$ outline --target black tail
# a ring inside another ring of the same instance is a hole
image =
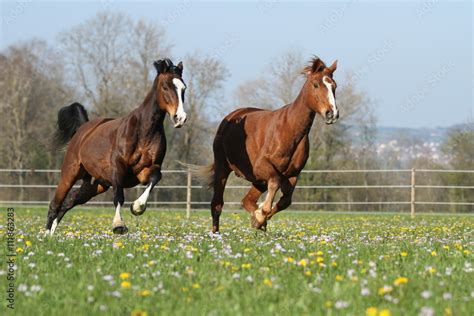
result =
[[[62,147],[69,142],[75,133],[78,128],[83,124],[89,120],[87,112],[83,105],[76,102],[68,106],[61,108],[58,113],[57,128],[54,139],[53,144],[54,148],[58,149]]]

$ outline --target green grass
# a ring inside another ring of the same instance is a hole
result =
[[[404,215],[383,214],[280,213],[270,222],[267,233],[251,230],[247,213],[223,212],[220,238],[209,236],[210,218],[208,212],[194,212],[190,221],[186,220],[181,212],[147,211],[139,220],[139,226],[126,211],[125,219],[130,230],[127,236],[115,236],[110,233],[114,210],[74,210],[67,214],[53,238],[43,238],[42,233],[46,210],[22,208],[15,211],[17,262],[15,315],[88,315],[103,314],[126,315],[267,315],[365,315],[378,309],[373,315],[417,315],[434,311],[436,315],[469,315],[474,309],[474,273],[472,262],[474,217],[470,216],[419,215],[414,221]],[[6,241],[5,236],[6,212],[1,213],[2,236],[2,262],[5,258]],[[6,264],[0,267],[2,283],[6,280]],[[7,302],[2,298],[2,314]]]

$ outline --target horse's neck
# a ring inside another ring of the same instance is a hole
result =
[[[293,139],[299,140],[309,133],[316,115],[316,113],[307,105],[306,100],[304,93],[300,93],[293,103],[287,107],[287,128],[289,132],[293,134]]]
[[[140,122],[140,129],[143,134],[153,136],[159,133],[164,133],[164,126],[163,128],[164,119],[166,115],[165,111],[161,110],[157,101],[155,97],[152,89],[147,96],[143,102],[138,108],[137,111]]]

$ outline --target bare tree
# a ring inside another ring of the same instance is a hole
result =
[[[100,116],[119,116],[140,102],[145,93],[150,80],[152,60],[169,53],[170,46],[166,43],[164,30],[155,25],[142,20],[135,22],[125,15],[120,13],[103,12],[62,34],[59,38],[63,52],[74,75],[74,80],[92,106],[95,113]]]
[[[0,127],[2,137],[0,141],[0,151],[3,158],[1,162],[3,167],[20,169],[38,167],[49,167],[54,164],[55,158],[46,150],[47,140],[52,133],[54,126],[53,120],[57,109],[65,100],[70,99],[73,92],[65,83],[64,73],[60,57],[42,41],[32,41],[12,46],[1,54],[0,63],[0,112],[10,119],[4,121]],[[23,184],[23,174],[20,173],[18,178],[19,184]]]
[[[213,126],[210,121],[211,112],[217,111],[221,107],[223,99],[223,84],[228,76],[228,71],[222,62],[215,58],[211,57],[202,57],[197,54],[184,58],[184,75],[187,86],[185,107],[190,119],[186,128],[177,133],[173,133],[173,144],[176,158],[187,162],[200,163],[206,162],[214,130]]]
[[[256,79],[245,82],[238,88],[235,94],[237,102],[237,106],[242,107],[246,106],[265,108],[278,108],[293,101],[299,92],[304,81],[304,79],[301,73],[304,63],[302,55],[297,51],[292,50],[273,60],[263,71],[264,75]]]

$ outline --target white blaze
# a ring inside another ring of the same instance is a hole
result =
[[[338,110],[336,106],[334,94],[333,95],[332,85],[328,77],[326,76],[324,77],[323,78],[323,82],[327,88],[328,90],[328,100],[332,107],[333,115],[336,116],[338,112]]]
[[[186,118],[186,114],[184,110],[182,97],[182,93],[185,88],[185,86],[183,82],[179,79],[175,77],[172,81],[175,86],[177,95],[179,100],[178,107],[176,114],[176,121],[174,121],[175,125],[175,127],[183,125]]]

